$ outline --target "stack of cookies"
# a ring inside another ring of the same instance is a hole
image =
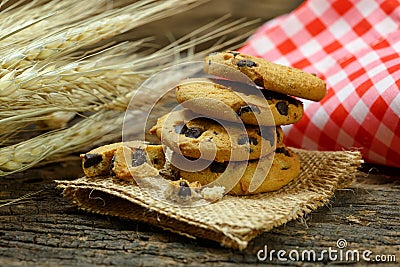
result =
[[[278,190],[300,174],[300,161],[296,154],[283,144],[283,132],[280,126],[298,122],[303,114],[303,104],[296,97],[317,101],[321,100],[326,93],[325,83],[314,75],[292,68],[272,63],[262,59],[232,51],[214,53],[205,58],[205,72],[220,78],[206,79],[186,79],[176,86],[176,98],[185,109],[171,112],[159,118],[156,125],[150,130],[150,134],[156,134],[163,144],[170,148],[174,155],[181,154],[181,160],[198,161],[208,161],[207,167],[194,171],[175,164],[174,171],[177,179],[183,179],[191,183],[198,182],[205,185],[217,182],[218,186],[224,186],[232,176],[236,183],[227,186],[231,195],[247,195]],[[238,72],[252,81],[254,85],[238,80],[229,80],[225,73]],[[220,179],[224,175],[225,179]]]

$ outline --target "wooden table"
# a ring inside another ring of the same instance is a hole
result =
[[[247,249],[241,252],[222,247],[217,243],[206,240],[194,240],[165,231],[153,226],[112,217],[95,215],[81,211],[61,197],[60,191],[55,189],[54,179],[72,179],[81,175],[80,161],[72,161],[35,169],[0,179],[0,266],[50,266],[105,265],[134,266],[187,265],[191,266],[206,265],[228,266],[259,262],[256,253],[267,245],[268,250],[296,250],[300,251],[309,250],[337,249],[336,242],[341,238],[347,241],[347,249],[363,251],[370,250],[374,254],[395,255],[400,263],[400,218],[399,200],[400,188],[400,170],[366,165],[358,174],[357,182],[349,188],[337,192],[330,205],[319,209],[301,220],[290,222],[258,237],[251,242]],[[312,264],[305,262],[281,262],[275,256],[272,262],[278,264],[288,264],[302,266]],[[8,201],[32,193],[36,193],[28,198],[12,203]],[[326,257],[320,263],[338,264]],[[361,260],[360,264],[367,263]]]
[[[81,211],[61,197],[60,191],[55,189],[54,179],[73,179],[81,176],[80,162],[76,160],[65,163],[52,164],[45,167],[33,169],[7,177],[0,177],[0,266],[76,266],[99,265],[138,266],[187,265],[191,266],[208,265],[226,266],[258,263],[257,253],[267,245],[269,250],[321,250],[330,248],[337,249],[336,242],[341,238],[346,240],[348,249],[370,250],[375,254],[395,255],[400,263],[400,213],[399,209],[400,181],[400,170],[368,166],[364,167],[363,172],[359,172],[357,182],[348,189],[338,191],[330,205],[319,209],[301,220],[290,222],[267,233],[264,233],[251,242],[246,250],[241,252],[221,247],[218,243],[205,240],[194,240],[165,231],[153,226],[111,217],[94,215]],[[246,1],[236,0],[232,1],[222,0],[210,2],[215,6],[203,6],[189,14],[180,14],[175,18],[153,23],[135,31],[136,37],[147,36],[156,33],[166,36],[164,32],[169,31],[177,38],[202,24],[230,12],[233,19],[245,17],[250,19],[261,18],[259,24],[271,17],[288,11],[298,5],[300,1],[268,1],[262,0]],[[283,262],[275,258],[264,263],[286,264],[306,266],[312,264],[305,262]],[[339,264],[326,258],[318,263]],[[27,194],[34,194],[17,202],[12,201]]]

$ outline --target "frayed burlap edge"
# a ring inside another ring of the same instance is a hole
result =
[[[356,171],[362,161],[360,152],[354,151],[324,152],[293,149],[299,156],[301,160],[301,171],[299,176],[282,189],[274,192],[243,197],[231,196],[226,196],[218,202],[208,205],[194,208],[185,208],[174,206],[158,201],[134,184],[129,182],[116,181],[106,177],[89,178],[85,177],[70,181],[56,181],[59,188],[63,189],[63,196],[82,209],[91,212],[145,222],[179,234],[194,238],[204,238],[214,240],[227,247],[238,249],[245,249],[248,242],[262,232],[266,231],[311,212],[329,202],[335,190],[346,187],[354,180]]]

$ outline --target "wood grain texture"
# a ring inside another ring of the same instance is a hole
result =
[[[371,250],[374,254],[397,255],[397,263],[400,258],[400,212],[399,208],[400,178],[397,169],[385,174],[375,167],[369,173],[359,172],[357,182],[351,188],[338,191],[329,206],[320,209],[301,220],[290,222],[267,233],[262,234],[250,243],[247,249],[241,252],[224,248],[218,244],[207,240],[194,240],[161,230],[156,227],[112,217],[94,215],[80,211],[61,197],[60,191],[55,189],[54,179],[70,179],[81,175],[80,161],[72,161],[68,163],[55,164],[0,179],[0,266],[72,266],[95,265],[144,266],[164,266],[171,265],[182,266],[215,265],[222,266],[258,263],[256,253],[266,245],[269,249],[284,250],[296,249],[300,251],[308,249],[321,250],[329,247],[336,248],[336,241],[340,238],[347,239],[348,249]],[[6,205],[8,199],[14,199],[39,190],[43,191],[28,198],[12,204]],[[280,262],[275,257],[271,263],[304,266],[311,264],[306,262]],[[338,264],[325,258],[319,264]]]
[[[147,266],[227,266],[259,263],[255,254],[266,245],[271,249],[298,250],[336,248],[336,242],[340,237],[347,240],[349,249],[371,250],[376,254],[395,254],[400,263],[400,222],[399,218],[400,170],[368,166],[359,173],[357,181],[351,188],[338,191],[329,206],[324,207],[310,214],[302,220],[292,221],[254,239],[245,251],[240,252],[222,247],[217,243],[206,240],[194,240],[165,231],[153,226],[112,217],[95,215],[81,211],[62,198],[60,191],[55,189],[54,179],[74,179],[82,175],[78,153],[73,161],[49,165],[45,167],[33,169],[14,175],[0,178],[0,266],[86,266],[90,265]],[[244,17],[261,19],[259,24],[274,16],[287,12],[298,5],[301,1],[267,1],[263,0],[245,1],[237,0],[231,1],[212,1],[217,4],[204,6],[191,12],[150,24],[122,37],[128,39],[154,35],[163,39],[168,44],[167,32],[177,38],[210,21],[227,13],[232,13],[232,19]],[[310,266],[315,264],[308,262],[282,262],[275,259],[271,263],[281,265]],[[10,204],[11,201],[30,193],[37,193],[32,196]],[[318,265],[338,265],[325,258]]]

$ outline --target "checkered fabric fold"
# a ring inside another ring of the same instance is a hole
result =
[[[280,64],[292,66],[317,75],[326,81],[328,92],[325,98],[319,102],[304,101],[305,115],[299,123],[284,127],[286,145],[310,149],[329,150],[359,149],[366,161],[391,166],[400,167],[400,9],[400,0],[339,0],[335,1],[321,0],[308,0],[291,13],[279,17],[265,23],[248,41],[239,51],[245,53],[255,55]]]

